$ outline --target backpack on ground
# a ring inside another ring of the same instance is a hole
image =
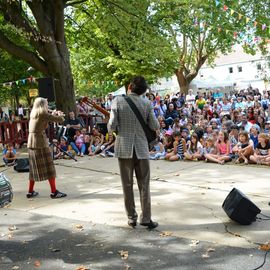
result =
[[[24,158],[22,159],[17,159],[15,164],[14,166],[14,170],[18,172],[29,172],[29,160],[28,158]]]

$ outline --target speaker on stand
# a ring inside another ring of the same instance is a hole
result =
[[[222,207],[228,216],[233,220],[237,222],[242,225],[249,225],[253,222],[256,221],[256,217],[261,211],[256,205],[245,196],[242,192],[235,188],[233,188],[224,201],[222,205]]]
[[[38,84],[39,96],[45,98],[47,98],[48,102],[53,102],[55,101],[55,97],[54,82],[53,78],[39,78],[38,80]]]

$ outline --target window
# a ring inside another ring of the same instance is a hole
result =
[[[233,73],[233,67],[229,67],[229,73]]]
[[[261,64],[259,62],[257,65],[257,70],[261,70],[262,68]]]
[[[242,72],[242,66],[238,66],[238,72]]]

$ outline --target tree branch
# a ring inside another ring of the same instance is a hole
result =
[[[66,8],[68,6],[72,6],[86,2],[88,1],[86,0],[80,0],[76,1],[66,1]]]
[[[45,75],[49,74],[48,68],[47,67],[44,61],[35,54],[33,52],[29,51],[22,47],[20,47],[15,44],[11,41],[0,31],[0,47],[9,53],[19,58],[20,58],[31,65],[35,69],[40,71]]]
[[[55,20],[55,38],[57,41],[64,42],[64,31],[65,33],[64,26],[64,4],[62,0],[55,0],[54,2],[55,8],[54,12]]]
[[[8,4],[6,2],[6,4],[2,2],[0,5],[0,9],[4,16],[4,19],[8,22],[14,25],[16,28],[21,29],[27,34],[25,35],[29,35],[30,44],[37,50],[40,51],[42,48],[42,38],[39,32],[34,28],[26,17],[22,15],[23,11],[20,10],[20,6],[17,2],[12,2]]]

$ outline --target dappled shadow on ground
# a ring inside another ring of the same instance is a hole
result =
[[[140,226],[136,229],[113,227],[106,225],[101,225],[88,223],[78,224],[74,221],[59,219],[38,215],[30,215],[26,222],[15,222],[16,230],[12,231],[8,230],[9,222],[3,222],[0,226],[0,231],[2,234],[2,238],[0,242],[0,269],[12,269],[12,267],[17,266],[24,270],[41,269],[66,269],[75,270],[79,265],[83,265],[87,268],[92,270],[97,269],[106,269],[110,270],[129,269],[150,269],[160,270],[181,269],[187,270],[196,269],[204,270],[219,269],[251,269],[258,265],[258,260],[261,260],[263,253],[255,249],[231,248],[233,247],[220,246],[207,242],[200,242],[192,244],[190,240],[173,236],[168,236],[162,237],[159,231],[148,231],[144,228]],[[124,259],[119,253],[121,250],[128,251],[128,257]],[[197,226],[192,226],[195,231]],[[38,261],[40,265],[35,267]]]

